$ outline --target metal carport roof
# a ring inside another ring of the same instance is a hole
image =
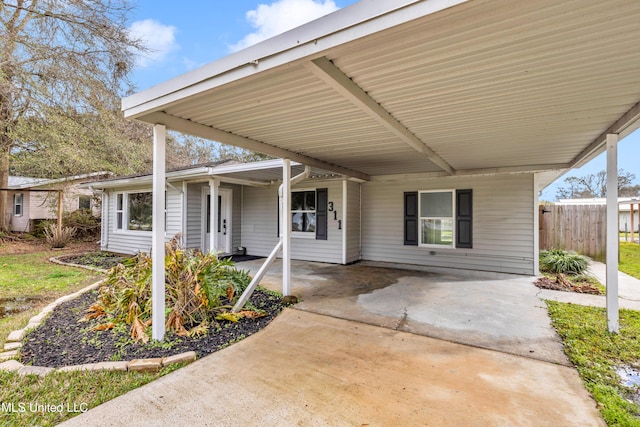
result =
[[[529,0],[424,0],[365,0],[123,100],[124,116],[207,138],[363,179],[378,175],[423,173],[454,174],[561,170],[576,166],[602,152],[606,133],[619,133],[622,137],[636,129],[640,110],[640,2],[625,0]]]

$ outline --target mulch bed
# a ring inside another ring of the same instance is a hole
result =
[[[258,331],[267,325],[286,305],[280,297],[257,289],[250,299],[254,306],[266,311],[266,316],[254,319],[242,318],[237,323],[219,321],[219,328],[211,327],[206,336],[198,338],[181,337],[169,332],[165,336],[165,340],[144,344],[140,341],[134,344],[129,337],[129,331],[91,331],[101,320],[82,321],[86,309],[97,300],[98,291],[90,291],[71,301],[59,305],[49,316],[42,325],[28,335],[21,350],[22,363],[38,366],[57,367],[90,363],[147,358],[165,357],[188,351],[195,351],[199,358],[214,352]]]
[[[602,293],[599,289],[588,282],[573,282],[567,279],[565,275],[559,274],[554,277],[542,277],[537,279],[534,285],[540,288],[560,291],[582,293],[588,294],[601,295]]]
[[[125,259],[131,257],[131,255],[121,255],[108,252],[95,251],[86,253],[71,255],[61,256],[57,258],[59,261],[67,263],[88,266],[107,270],[114,267]]]

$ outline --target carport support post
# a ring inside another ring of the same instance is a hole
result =
[[[619,243],[618,228],[618,200],[617,152],[618,134],[607,134],[606,140],[607,156],[606,216],[606,296],[607,318],[608,330],[612,333],[619,333],[618,295],[618,249]]]
[[[290,159],[283,159],[283,188],[282,195],[281,218],[281,229],[283,245],[282,248],[283,270],[282,274],[283,286],[282,292],[284,296],[290,295],[291,255],[291,249],[290,245],[291,241],[291,216],[290,212],[291,202],[291,176]]]
[[[62,231],[63,208],[63,191],[59,189],[58,193],[57,208],[57,229],[60,234]]]
[[[152,219],[152,338],[156,340],[163,340],[165,332],[165,268],[164,261],[165,255],[164,232],[165,176],[166,128],[162,125],[155,125],[153,129],[153,156]]]
[[[218,221],[218,208],[219,180],[213,179],[209,179],[210,197],[210,206],[209,229],[210,230],[209,237],[209,253],[213,254],[217,254],[218,250],[217,245]]]

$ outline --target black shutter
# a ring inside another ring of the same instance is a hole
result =
[[[456,190],[456,248],[472,248],[472,189],[468,189],[464,190]]]
[[[327,188],[316,189],[316,240],[327,240],[328,236],[328,192]]]
[[[404,245],[411,245],[418,246],[418,192],[404,192]]]
[[[280,214],[280,197],[278,193],[277,196],[277,204],[276,202],[277,210],[277,215],[276,219],[277,227],[277,233],[276,237],[280,238],[280,219],[281,221]]]

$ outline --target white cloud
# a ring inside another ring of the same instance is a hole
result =
[[[235,52],[271,37],[289,30],[339,9],[333,0],[278,0],[268,5],[266,4],[260,4],[255,10],[251,10],[246,13],[246,19],[256,30],[246,36],[236,44],[230,46],[230,50]]]
[[[175,26],[165,25],[152,19],[133,22],[129,28],[132,37],[141,40],[148,50],[147,52],[138,55],[136,64],[140,67],[145,68],[153,63],[160,62],[171,52],[180,49],[175,39],[175,35],[177,30]]]

